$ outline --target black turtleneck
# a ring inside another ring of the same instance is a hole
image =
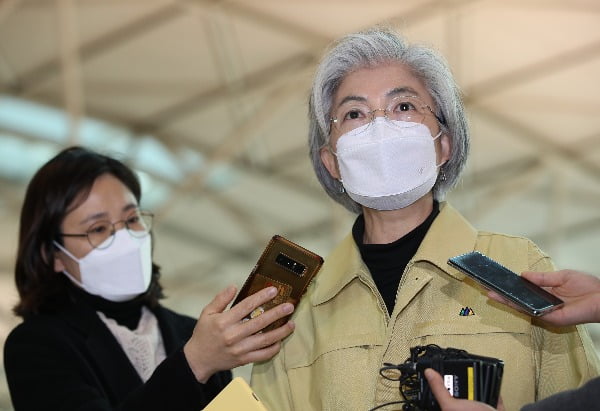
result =
[[[102,312],[106,317],[114,319],[117,323],[132,330],[136,329],[139,323],[141,316],[141,309],[144,304],[145,293],[131,300],[123,302],[115,302],[107,300],[101,297],[90,294],[74,284],[70,284],[69,293],[72,299],[78,304],[86,305],[96,311]]]
[[[373,279],[386,305],[388,312],[392,313],[394,307],[397,290],[405,267],[416,252],[432,223],[439,213],[439,203],[434,201],[432,213],[420,225],[399,239],[389,244],[363,244],[365,225],[363,214],[358,216],[353,226],[352,232],[354,240],[357,245],[363,260],[369,269]]]

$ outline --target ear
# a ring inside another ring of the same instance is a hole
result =
[[[445,133],[442,133],[442,134],[439,139],[440,141],[440,159],[437,164],[444,164],[450,159],[452,152],[451,142],[452,142],[450,137]]]
[[[57,250],[54,254],[54,271],[57,272],[61,272],[65,270],[65,266],[62,260],[61,253],[58,251]]]
[[[65,267],[62,261],[60,256],[60,252],[58,250],[53,253],[54,260],[53,258],[54,271],[56,272],[61,272],[63,271]],[[49,254],[43,245],[42,245],[40,249],[40,252],[43,260],[46,264],[49,263]]]
[[[333,178],[339,180],[340,178],[339,167],[338,169],[337,159],[333,153],[332,154],[331,149],[328,145],[320,149],[320,157],[323,164]]]

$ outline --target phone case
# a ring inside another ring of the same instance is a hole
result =
[[[254,318],[273,307],[282,303],[287,302],[297,305],[308,286],[323,264],[323,258],[316,254],[278,235],[274,235],[266,247],[232,305],[268,286],[276,286],[279,292],[273,299],[254,310],[246,319]],[[291,314],[268,325],[263,331],[268,331],[279,327],[289,320]]]
[[[492,259],[477,251],[473,251],[462,255],[451,258],[447,261],[450,265],[458,269],[488,288],[503,296],[517,305],[533,316],[539,316],[549,312],[559,307],[563,304],[562,300],[533,283],[520,276]]]

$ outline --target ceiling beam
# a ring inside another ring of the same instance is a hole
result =
[[[472,86],[466,90],[465,104],[472,105],[496,93],[503,92],[507,90],[558,72],[573,67],[598,59],[600,56],[600,41],[596,41],[589,44],[569,50],[565,52],[545,58],[534,63],[502,74],[481,82]]]
[[[240,1],[206,0],[182,0],[181,3],[188,6],[217,7],[221,8],[229,13],[255,22],[261,27],[267,27],[277,32],[285,34],[298,39],[305,43],[309,44],[312,48],[321,49],[331,42],[332,39],[328,37],[309,29],[302,25],[292,21],[271,14],[267,11],[251,6],[255,3],[244,0]]]
[[[267,26],[274,30],[296,37],[309,45],[309,49],[304,53],[296,54],[263,69],[258,72],[247,75],[232,83],[217,85],[211,89],[201,91],[194,95],[150,115],[133,127],[140,132],[152,133],[186,115],[194,111],[200,110],[214,102],[227,97],[232,97],[232,90],[238,90],[240,94],[272,84],[279,78],[284,78],[291,71],[303,70],[316,64],[326,46],[330,44],[334,39],[314,32],[296,23],[273,16],[266,12],[251,6],[249,2],[205,0],[184,0],[182,5],[195,10],[201,5],[205,7],[221,7],[228,12],[256,22],[261,26]],[[443,2],[433,0],[390,20],[406,19],[407,24],[416,24],[421,20],[430,17],[432,6],[443,6]],[[458,3],[460,7],[480,0],[466,0]]]
[[[83,44],[79,48],[77,52],[83,65],[83,62],[107,52],[112,48],[118,45],[144,34],[160,25],[168,22],[174,18],[181,15],[181,9],[174,3],[170,3],[134,21],[127,22],[120,27]],[[13,84],[3,88],[2,92],[7,92],[14,95],[23,96],[31,96],[35,94],[38,87],[48,80],[60,74],[61,60],[60,56],[49,60],[41,64],[20,76],[17,84]]]
[[[272,116],[275,111],[283,106],[287,100],[294,96],[291,89],[296,87],[296,81],[290,78],[290,81],[272,91],[267,97],[263,105],[256,110],[224,137],[218,147],[212,150],[208,156],[207,161],[202,170],[195,174],[186,176],[185,180],[177,185],[176,191],[172,195],[172,200],[164,204],[158,212],[159,213],[166,212],[177,200],[177,193],[186,192],[191,189],[200,190],[206,185],[206,178],[215,165],[226,162],[230,162],[240,154],[244,148],[246,140],[253,136],[258,130],[264,126],[265,120]]]
[[[563,0],[503,0],[502,4],[511,8],[525,9],[525,8],[533,10],[537,15],[540,11],[539,7],[543,7],[544,10],[555,9],[562,12],[581,13],[600,13],[600,5],[597,1],[581,0],[570,0],[566,2]]]
[[[464,177],[462,182],[455,190],[462,192],[470,192],[488,188],[493,186],[521,176],[537,169],[543,165],[542,161],[536,156],[523,156],[480,170],[471,170]]]
[[[277,83],[300,71],[310,67],[314,62],[313,56],[304,53],[294,55],[279,61],[256,72],[251,73],[229,84],[219,84],[207,90],[203,90],[172,105],[150,114],[144,119],[135,122],[132,126],[133,130],[138,133],[148,133],[153,134],[179,119],[191,113],[212,105],[227,97],[232,97],[232,90],[239,90],[239,94],[246,93]]]
[[[280,171],[279,165],[285,166],[285,160],[274,167],[272,165],[266,166],[250,162],[242,155],[230,160],[232,165],[239,168],[241,172],[251,174],[261,178],[278,179],[282,184],[294,186],[298,191],[313,198],[322,195],[321,191],[315,189],[313,185],[293,176],[286,175]],[[181,133],[154,131],[151,135],[173,152],[183,148],[197,151],[201,153],[209,153],[215,149],[210,146],[203,144],[196,139]],[[127,129],[127,122],[115,113],[108,113],[88,106],[86,112],[92,117]],[[35,142],[41,142],[57,145],[57,151],[65,146],[63,142],[50,141],[33,136],[15,132],[11,130],[6,130],[7,134],[11,134]],[[31,101],[36,101],[42,104],[61,109],[61,104],[53,99],[57,96],[37,96]],[[304,148],[298,151],[292,150],[288,153],[284,153],[283,157],[290,156],[293,160],[297,159],[299,154],[306,160],[307,152],[301,153]],[[143,170],[151,175],[159,181],[170,184],[174,183],[160,176],[154,175],[151,171]],[[198,188],[199,193],[210,188],[204,186]],[[134,139],[143,133],[135,134],[130,137]]]
[[[78,52],[79,38],[79,32],[77,26],[77,22],[76,9],[74,0],[56,0],[58,13],[58,23],[60,58],[60,65],[62,76],[64,102],[69,124],[68,136],[69,144],[77,144],[79,139],[79,133],[81,122],[85,109],[85,101],[82,83],[81,62]]]
[[[475,111],[483,118],[491,122],[501,126],[508,131],[508,134],[520,138],[534,147],[536,152],[552,156],[560,160],[565,162],[574,168],[599,181],[600,181],[600,166],[595,162],[587,159],[582,155],[585,151],[566,146],[559,145],[537,131],[528,126],[497,112],[478,106],[471,109]]]
[[[215,236],[208,232],[201,230],[195,230],[184,224],[175,224],[163,219],[155,229],[160,239],[166,236],[170,237],[181,243],[194,247],[199,246],[207,247],[215,252],[215,258],[222,258],[246,260],[255,256],[249,247],[235,247],[229,242],[223,242],[217,241]]]

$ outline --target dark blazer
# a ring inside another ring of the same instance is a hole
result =
[[[191,335],[196,321],[160,306],[152,310],[157,317],[165,346],[167,357],[146,383],[142,381],[115,338],[93,310],[84,306],[71,306],[67,309],[53,315],[45,314],[33,316],[16,327],[7,338],[4,348],[4,363],[9,389],[15,411],[34,410],[84,410],[88,411],[125,410],[150,410],[199,411],[231,380],[231,371],[214,374],[205,385],[197,382],[183,354],[182,347]]]

